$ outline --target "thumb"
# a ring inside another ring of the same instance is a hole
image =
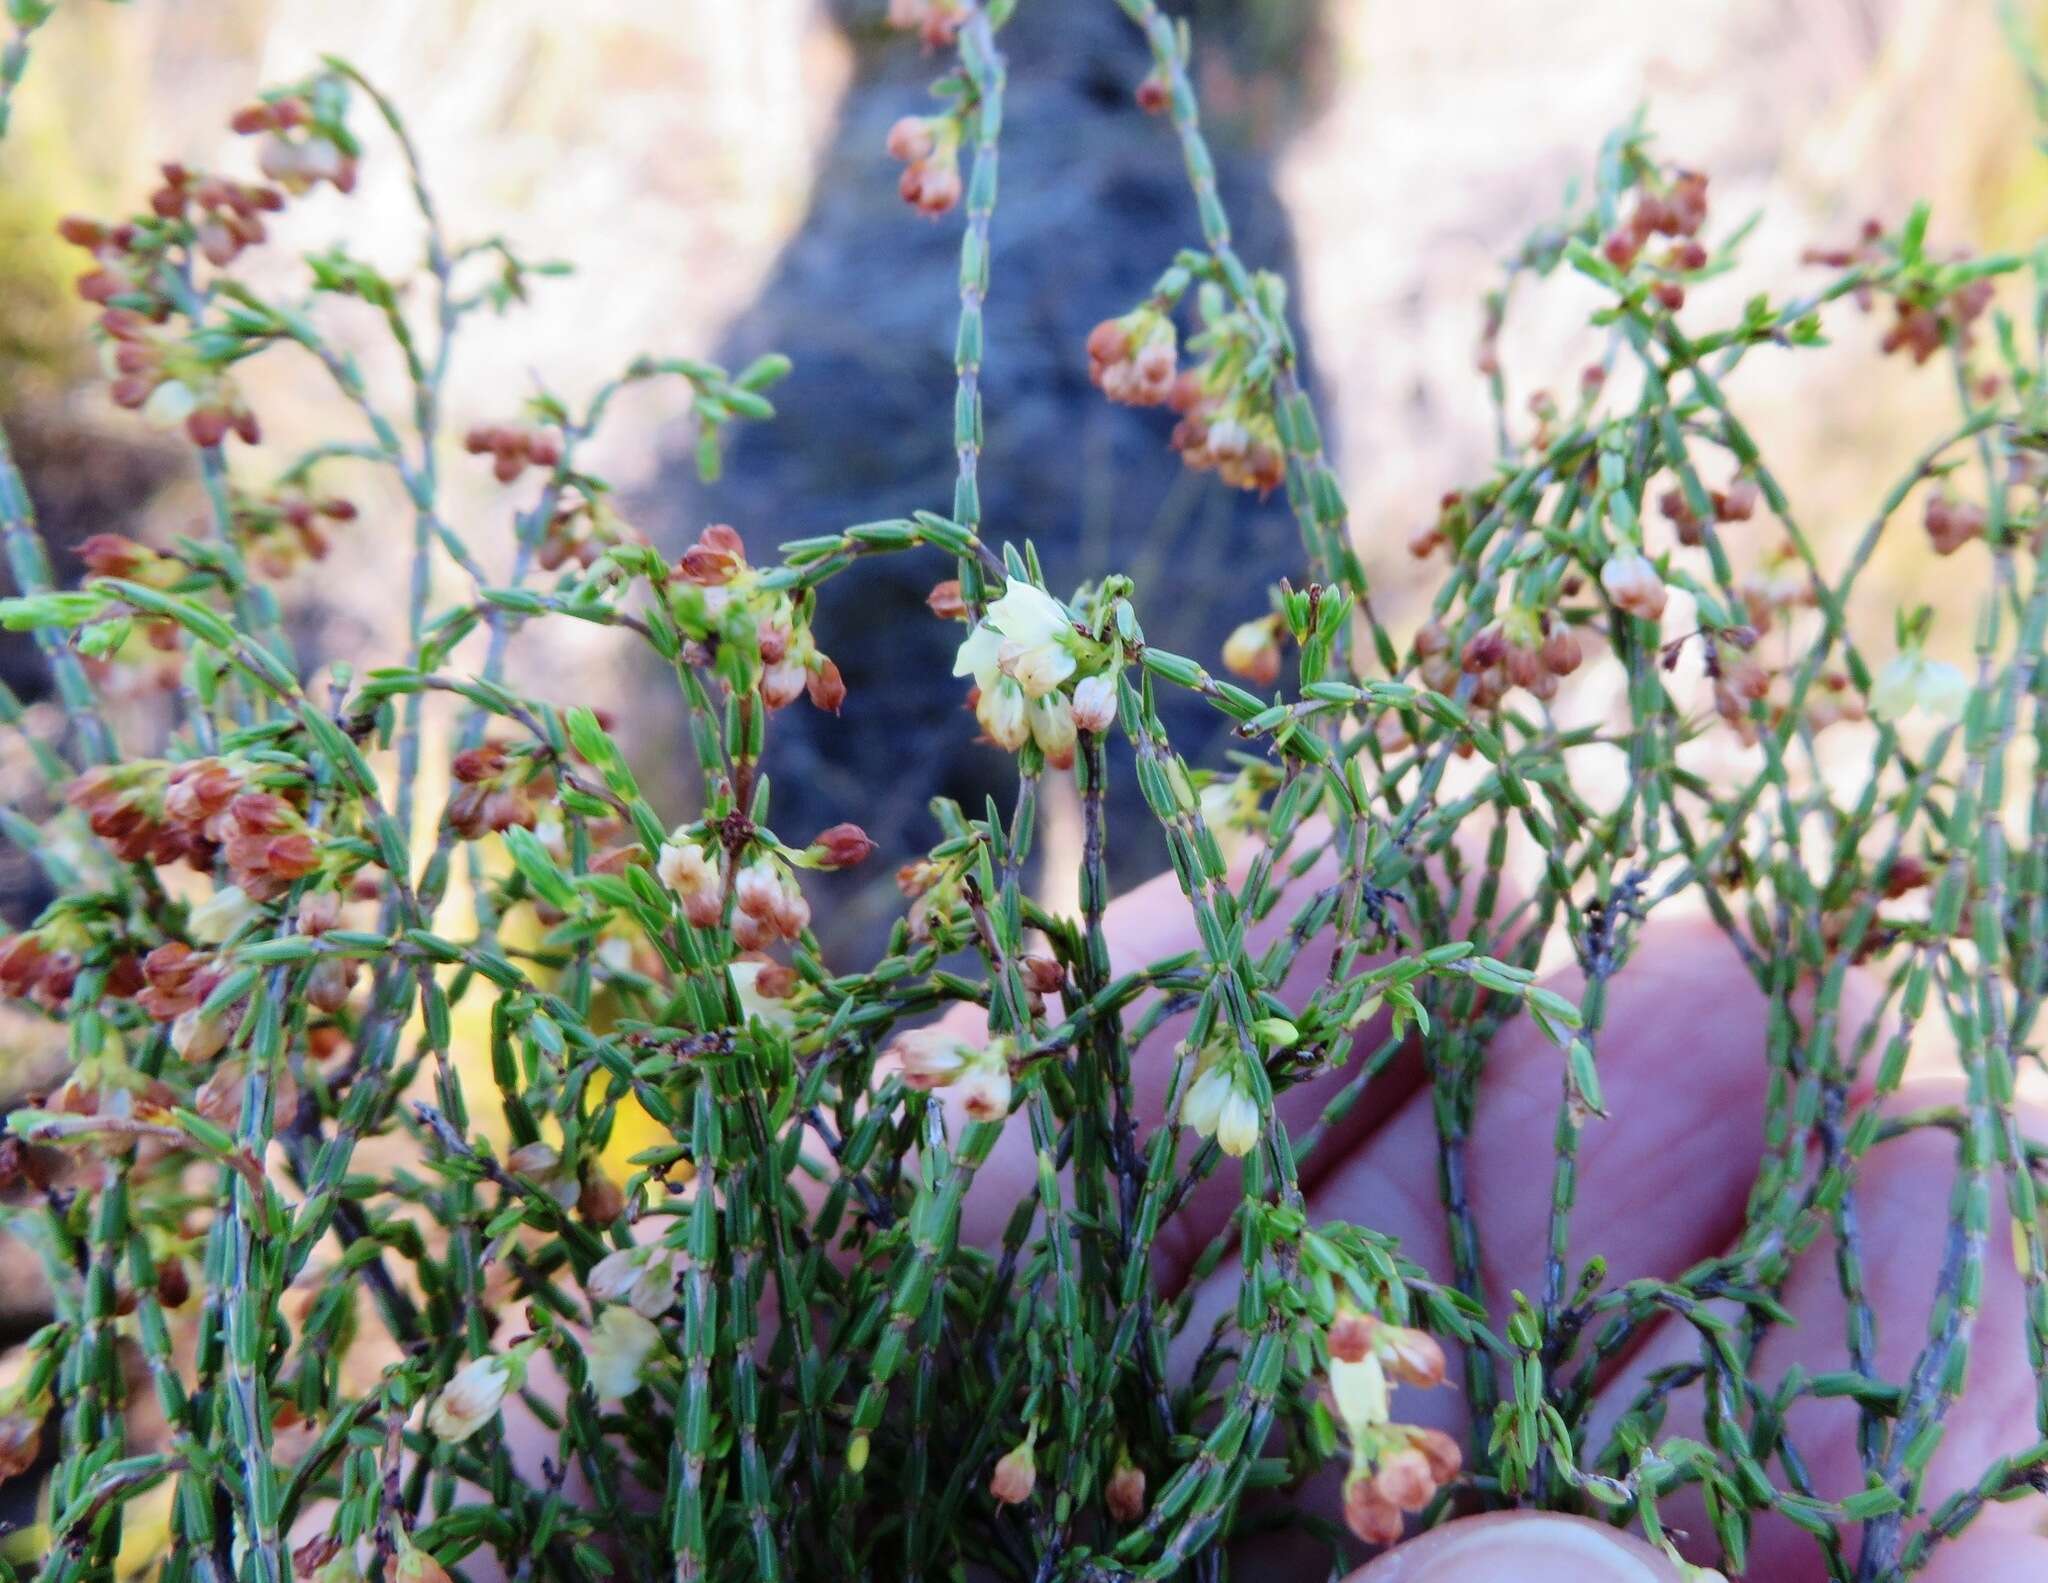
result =
[[[1926,1583],[2035,1583],[2048,1576],[2048,1539],[2031,1532],[1972,1529],[1956,1540],[1939,1543],[1933,1550],[1926,1570],[1922,1576]]]
[[[1457,1520],[1396,1546],[1350,1577],[1347,1583],[1680,1583],[1680,1573],[1661,1552],[1637,1537],[1588,1519],[1554,1514],[1504,1512]],[[1991,1583],[1980,1575],[1970,1583]]]

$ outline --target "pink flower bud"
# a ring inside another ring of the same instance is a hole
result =
[[[1624,611],[1645,620],[1655,621],[1661,617],[1667,601],[1667,590],[1654,565],[1641,553],[1627,552],[1612,557],[1601,567],[1601,581],[1609,596]]]
[[[1073,722],[1078,729],[1096,733],[1106,732],[1115,724],[1118,712],[1116,679],[1112,674],[1104,673],[1084,678],[1075,685],[1072,701]]]
[[[848,868],[860,863],[873,853],[876,845],[856,823],[844,822],[820,832],[814,839],[809,849],[821,867],[833,870]]]
[[[1032,1442],[1028,1439],[1019,1444],[998,1461],[990,1480],[989,1489],[991,1495],[1000,1505],[1017,1505],[1030,1497],[1035,1483],[1036,1470]]]
[[[1430,1473],[1428,1460],[1420,1450],[1408,1449],[1393,1453],[1383,1460],[1373,1480],[1373,1493],[1402,1511],[1418,1511],[1428,1504],[1437,1486]]]
[[[937,144],[928,118],[916,116],[903,116],[890,127],[886,140],[886,148],[890,157],[905,163],[912,163],[928,158]]]
[[[1404,1527],[1400,1510],[1377,1492],[1372,1475],[1360,1469],[1346,1479],[1343,1492],[1346,1523],[1357,1537],[1368,1544],[1381,1545],[1392,1544],[1402,1537]]]

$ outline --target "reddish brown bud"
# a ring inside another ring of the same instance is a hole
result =
[[[1361,1363],[1371,1351],[1378,1324],[1374,1316],[1347,1308],[1340,1308],[1327,1331],[1328,1350],[1333,1360],[1349,1363]]]
[[[942,619],[954,620],[965,619],[967,611],[958,579],[946,579],[934,585],[927,597],[926,603],[931,612]]]
[[[834,870],[852,867],[865,860],[875,849],[876,845],[856,823],[843,822],[820,832],[811,843],[810,851],[817,859],[821,867]]]
[[[594,1225],[607,1226],[618,1220],[625,1210],[624,1192],[611,1177],[598,1168],[591,1167],[585,1176],[578,1196],[577,1209],[584,1219]]]
[[[836,715],[840,712],[846,696],[847,690],[836,663],[821,656],[815,669],[808,672],[805,685],[811,703],[817,708]]]
[[[1044,955],[1028,954],[1021,958],[1020,965],[1026,985],[1034,994],[1043,995],[1058,993],[1065,981],[1065,973],[1057,961]]]
[[[1143,1518],[1146,1508],[1146,1478],[1143,1471],[1128,1461],[1120,1461],[1106,1484],[1104,1493],[1105,1503],[1112,1518],[1121,1524],[1134,1524]]]

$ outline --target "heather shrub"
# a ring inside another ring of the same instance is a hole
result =
[[[646,541],[584,458],[609,409],[652,380],[686,384],[707,481],[732,425],[771,422],[781,356],[740,369],[649,353],[580,402],[542,391],[466,435],[445,433],[441,396],[464,335],[510,335],[555,266],[445,233],[399,109],[338,59],[234,112],[251,158],[235,175],[171,167],[132,217],[67,219],[114,401],[190,441],[211,522],[165,545],[95,536],[78,587],[60,586],[2,450],[9,627],[35,633],[63,710],[55,736],[5,700],[48,789],[3,815],[58,897],[0,948],[0,986],[62,1032],[63,1080],[7,1119],[8,1228],[42,1258],[55,1316],[26,1346],[0,1417],[0,1474],[44,1479],[42,1527],[7,1576],[243,1580],[1220,1576],[1259,1532],[1287,1527],[1347,1556],[1465,1511],[1533,1505],[1630,1526],[1700,1575],[1742,1575],[1758,1524],[1803,1529],[1826,1576],[1909,1577],[1985,1508],[2044,1488],[2048,1442],[1935,1478],[1994,1260],[2018,1269],[2037,1430],[2048,1437],[2048,1316],[2037,1173],[2018,1098],[2048,977],[2047,252],[1973,257],[1931,246],[1927,210],[1815,246],[1802,276],[1707,324],[1687,294],[1735,267],[1746,229],[1631,125],[1485,304],[1476,368],[1498,409],[1499,455],[1408,539],[1347,517],[1277,279],[1234,251],[1176,27],[1151,0],[1120,0],[1154,60],[1132,92],[1186,157],[1190,230],[1142,301],[1114,303],[1072,358],[1216,488],[1275,493],[1300,524],[1300,574],[1201,658],[1146,643],[1147,589],[1120,575],[1065,589],[979,509],[984,299],[999,290],[1004,3],[893,0],[890,18],[934,53],[936,107],[889,130],[907,210],[960,229],[956,370],[951,501],[770,548],[776,523],[709,524],[678,557]],[[1761,1168],[1723,1250],[1670,1277],[1615,1267],[1573,1239],[1581,1142],[1631,1119],[1602,1089],[1610,1003],[1652,918],[1693,913],[1730,946],[1768,1007]],[[824,960],[812,877],[871,857],[858,805],[828,829],[780,831],[764,753],[786,711],[839,712],[848,692],[812,621],[851,563],[888,554],[931,563],[930,619],[956,625],[962,730],[1016,761],[1015,795],[979,809],[940,800],[878,960]],[[1729,394],[1762,351],[1954,384],[1954,423],[1906,461],[1843,556],[1825,555]],[[1517,1021],[1554,1044],[1555,1116],[1542,1284],[1490,1292],[1467,1183],[1490,1042]],[[1302,1170],[1405,1060],[1429,1093],[1449,1267],[1377,1227],[1311,1212]],[[1858,1186],[1874,1152],[1923,1133],[1953,1145],[1953,1194],[1924,1213],[1945,1254],[1910,1369],[1878,1368]],[[244,269],[275,212],[372,182],[412,185],[422,263],[394,280],[335,243],[283,294]],[[636,717],[512,682],[513,644],[568,621],[655,656],[687,709],[687,743],[636,741]],[[403,649],[362,670],[296,657],[277,589],[312,560],[406,589]],[[1106,787],[1129,776],[1165,839],[1187,946],[1149,961],[1114,948]],[[1597,291],[1585,368],[1513,402],[1498,340],[1515,295],[1569,273]],[[1924,533],[1978,608],[1967,633],[1906,607],[1875,641],[1863,574],[1884,535]],[[334,387],[330,437],[279,456],[236,376],[253,357],[311,358]],[[1826,1245],[1849,1317],[1836,1369],[1767,1368],[1796,1259]],[[1035,899],[1041,791],[1070,775],[1084,813],[1077,910]],[[1786,1419],[1815,1398],[1858,1414],[1862,1488],[1816,1490]],[[453,468],[489,470],[516,520],[516,554],[492,565],[446,498]],[[1945,1027],[1967,1081],[1957,1104],[1894,1105],[1920,1024]],[[1620,1411],[1595,1419],[1594,1386],[1655,1327],[1688,1339]],[[1374,564],[1405,552],[1437,569],[1430,609],[1398,630],[1374,602]],[[1235,752],[1187,763],[1159,717],[1177,692],[1232,722]],[[381,317],[403,377],[372,379],[323,327],[337,307]],[[700,783],[688,812],[653,806],[633,763],[685,757]],[[345,481],[395,477],[410,520],[370,520]],[[164,705],[123,736],[102,701],[141,677]],[[1418,1423],[1421,1398],[1460,1395],[1469,1436]],[[1202,1278],[1235,1271],[1233,1301],[1198,1310]],[[1570,998],[1538,979],[1562,962],[1582,973]],[[1315,1092],[1305,1125],[1275,1100]]]

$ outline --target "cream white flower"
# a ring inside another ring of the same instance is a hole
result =
[[[224,1018],[217,1016],[202,1016],[198,1008],[194,1007],[179,1015],[172,1023],[170,1037],[172,1048],[186,1061],[197,1063],[209,1060],[226,1046],[230,1031]]]
[[[1006,1052],[991,1060],[984,1051],[984,1058],[973,1066],[957,1083],[957,1093],[965,1113],[974,1121],[1002,1121],[1008,1117],[1013,1095],[1013,1088]]]
[[[1031,734],[1047,761],[1058,769],[1072,765],[1077,737],[1074,711],[1063,693],[1053,692],[1034,700],[1028,705],[1027,716]]]
[[[427,1427],[437,1438],[454,1444],[467,1439],[497,1415],[512,1383],[512,1368],[509,1360],[495,1353],[471,1361],[455,1374],[427,1412]]]
[[[1061,685],[1077,669],[1072,622],[1057,601],[1040,589],[1013,578],[1003,596],[989,605],[984,618],[961,644],[954,667],[954,676],[972,676],[985,695],[992,689],[997,673],[1013,678],[1030,698],[1040,698]]]
[[[693,840],[663,843],[658,854],[657,873],[664,886],[680,897],[687,898],[706,893],[715,894],[720,886],[717,868],[708,858],[703,847]]]
[[[1181,1102],[1180,1121],[1202,1136],[1214,1136],[1223,1151],[1237,1158],[1249,1153],[1258,1141],[1262,1120],[1256,1100],[1241,1086],[1228,1059],[1212,1063],[1198,1074]]]
[[[627,1307],[607,1307],[600,1316],[585,1352],[590,1387],[601,1400],[622,1400],[638,1388],[646,1362],[663,1346],[660,1331],[649,1319]]]
[[[1356,1442],[1364,1438],[1367,1432],[1388,1422],[1390,1417],[1389,1384],[1383,1367],[1376,1355],[1369,1353],[1363,1360],[1355,1363],[1333,1358],[1329,1366],[1328,1378],[1336,1407],[1351,1439]]]
[[[663,1313],[674,1304],[679,1254],[674,1250],[656,1246],[619,1249],[604,1257],[592,1269],[584,1284],[587,1291],[598,1302],[626,1302],[637,1314],[651,1319]]]
[[[192,909],[188,919],[188,929],[194,939],[207,944],[220,944],[229,939],[249,921],[259,915],[260,909],[238,885],[221,888]]]
[[[158,384],[150,394],[141,410],[146,421],[158,428],[176,428],[197,408],[197,397],[189,386],[177,380],[167,380]]]
[[[1610,557],[1603,565],[1600,576],[1603,587],[1619,608],[1642,619],[1654,621],[1660,618],[1667,602],[1667,589],[1654,564],[1640,552],[1627,552]]]
[[[906,1085],[914,1089],[929,1090],[953,1083],[968,1069],[980,1052],[937,1025],[905,1031],[890,1046]]]
[[[1896,722],[1917,707],[1936,719],[1959,720],[1967,706],[1972,688],[1964,671],[1952,664],[1927,659],[1919,648],[1907,648],[1883,668],[1872,687],[1871,708],[1880,719]]]
[[[1215,1130],[1216,1141],[1225,1154],[1235,1157],[1244,1157],[1257,1145],[1261,1128],[1261,1116],[1256,1100],[1243,1089],[1233,1086],[1220,1111]]]
[[[1182,1123],[1203,1136],[1211,1136],[1216,1132],[1226,1103],[1235,1091],[1235,1085],[1220,1065],[1213,1065],[1199,1073],[1183,1098],[1179,1113]]]
[[[1022,688],[1014,679],[999,673],[990,684],[981,688],[976,707],[977,719],[989,737],[1007,751],[1016,752],[1029,738],[1028,703]]]

